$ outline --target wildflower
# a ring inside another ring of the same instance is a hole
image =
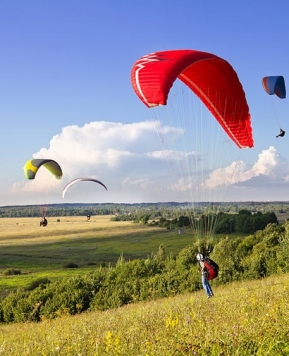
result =
[[[174,328],[179,324],[179,320],[178,317],[174,318],[173,319],[172,313],[170,313],[170,317],[169,318],[165,320],[166,324],[166,328],[170,328],[168,327]]]

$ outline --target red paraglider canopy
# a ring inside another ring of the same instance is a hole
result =
[[[169,92],[174,82],[177,78],[187,85],[202,101],[214,116],[231,139],[235,142],[238,147],[243,148],[253,147],[253,141],[251,123],[251,117],[243,88],[235,71],[229,63],[223,59],[213,54],[194,50],[173,50],[153,53],[144,56],[137,61],[132,68],[131,77],[132,85],[136,93],[147,107],[152,107],[162,105],[166,105]]]

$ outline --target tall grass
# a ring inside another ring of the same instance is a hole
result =
[[[65,316],[55,320],[45,320],[36,324],[32,323],[1,325],[0,342],[0,355],[44,355],[83,356],[119,355],[128,356],[211,355],[244,355],[277,356],[289,354],[289,313],[288,302],[289,282],[288,275],[267,278],[263,280],[235,283],[225,286],[221,286],[214,289],[215,297],[207,300],[203,291],[164,299],[152,302],[133,304],[118,309],[101,312],[90,312],[75,316]]]

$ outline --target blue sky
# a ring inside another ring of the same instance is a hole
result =
[[[136,202],[198,200],[191,187],[186,191],[185,179],[167,170],[158,153],[163,149],[155,134],[155,122],[133,91],[130,81],[130,72],[134,62],[144,55],[152,52],[173,49],[194,49],[213,53],[227,60],[235,69],[243,86],[250,109],[255,144],[254,148],[229,155],[223,146],[219,149],[226,158],[222,163],[216,149],[213,161],[219,163],[219,171],[206,166],[207,179],[198,190],[203,189],[205,194],[222,176],[227,188],[219,188],[218,200],[289,200],[289,137],[275,139],[280,126],[289,132],[288,117],[288,99],[281,100],[266,94],[261,85],[262,77],[268,75],[283,75],[287,83],[289,79],[289,4],[288,0],[198,1],[149,0],[145,1],[131,0],[115,1],[63,0],[0,0],[0,113],[1,123],[0,138],[1,166],[0,205],[43,204],[66,202]],[[64,175],[62,181],[55,181],[43,167],[34,181],[26,181],[23,172],[24,162],[33,157],[57,159],[63,169]],[[108,186],[108,192],[84,183],[66,193],[65,202],[61,196],[62,189],[69,180],[84,176],[94,177],[103,181]],[[234,177],[224,179],[234,169]],[[204,199],[213,199],[211,195],[204,195]],[[171,123],[174,132],[178,128]],[[174,188],[169,184],[174,179]]]

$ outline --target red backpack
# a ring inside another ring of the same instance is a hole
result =
[[[209,258],[207,257],[205,257],[203,261],[204,264],[206,268],[208,275],[207,279],[210,280],[211,280],[217,277],[218,275],[219,268],[218,264]]]

